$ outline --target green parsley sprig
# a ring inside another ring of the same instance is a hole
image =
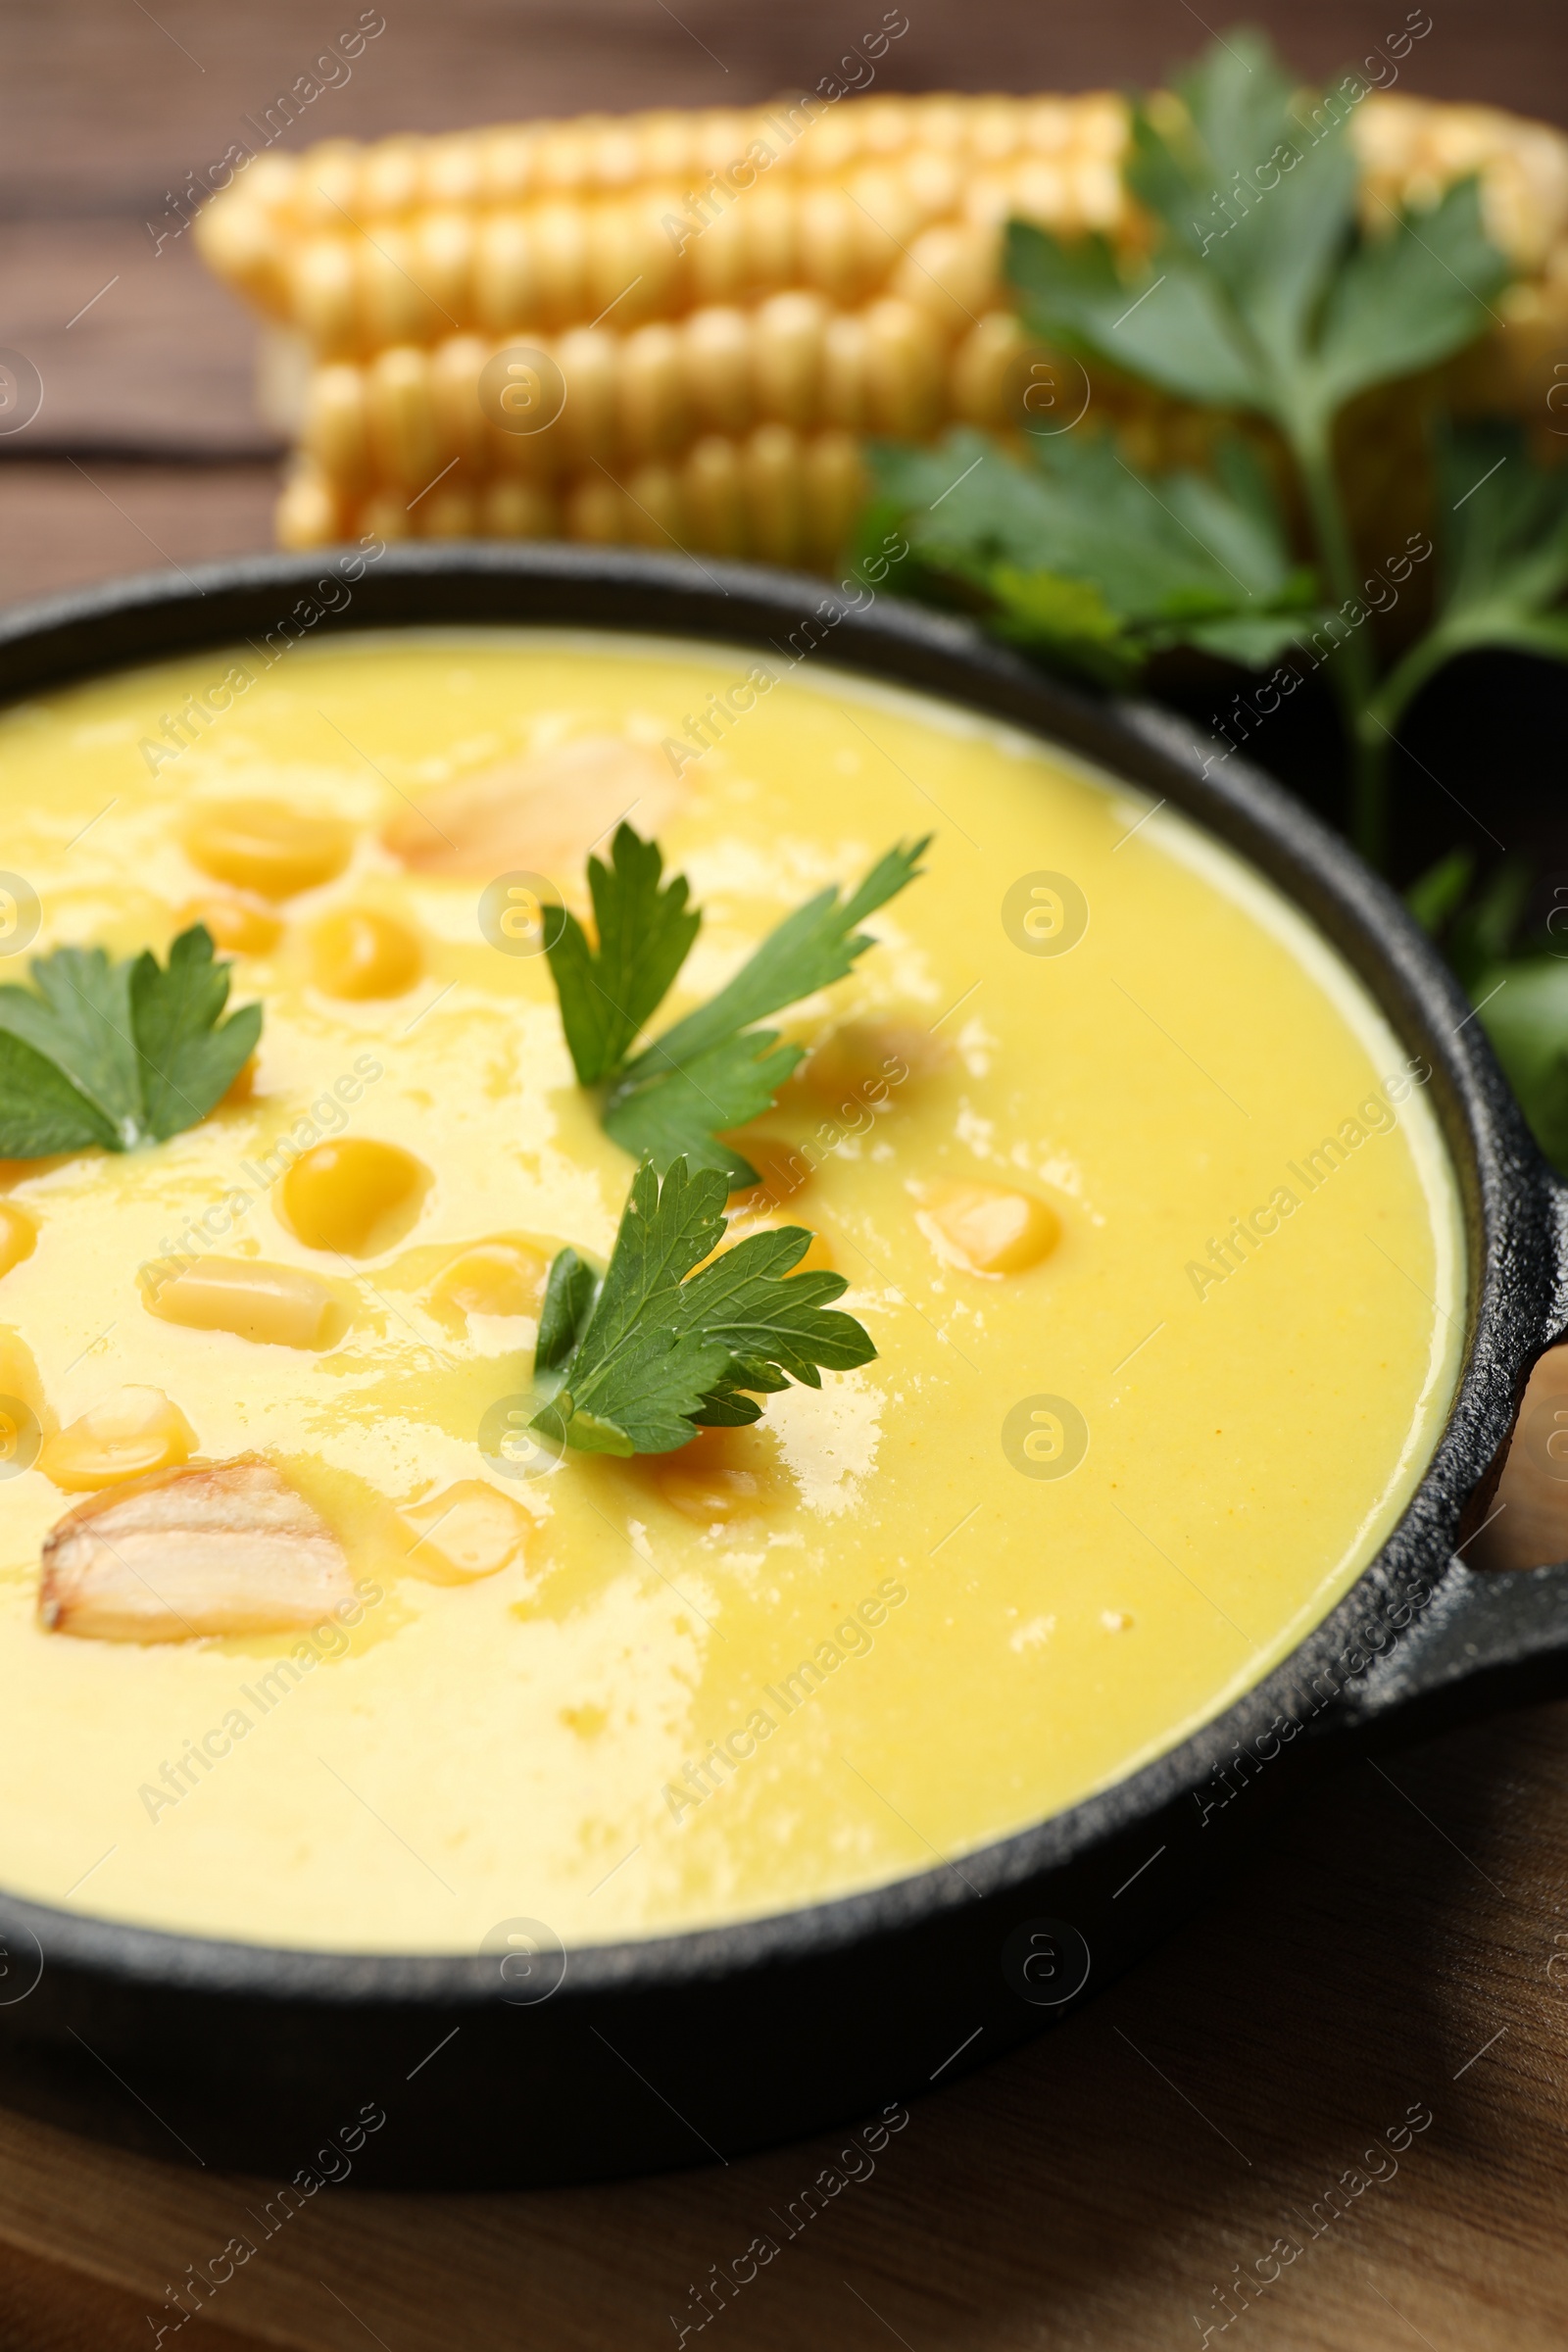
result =
[[[692,1170],[718,1170],[731,1190],[757,1181],[757,1171],[725,1135],[768,1110],[805,1051],[760,1024],[773,1013],[844,978],[873,941],[857,927],[917,876],[929,837],[891,849],[845,899],[830,885],[778,924],[717,994],[635,1054],[630,1050],[678,974],[701,926],[683,875],[662,884],[662,854],[623,822],[614,834],[610,864],[590,857],[588,874],[598,935],[597,948],[568,909],[550,928],[547,950],[578,1083],[605,1088],[603,1124],[615,1143],[662,1175],[684,1157]]]
[[[1461,179],[1428,210],[1362,220],[1348,124],[1367,86],[1349,74],[1324,94],[1302,91],[1257,32],[1230,30],[1168,91],[1134,103],[1123,177],[1154,231],[1151,252],[1133,261],[1097,234],[1065,241],[1018,220],[1006,232],[1006,268],[1027,324],[1048,346],[1151,385],[1208,414],[1214,472],[1141,473],[1089,419],[1074,433],[1030,432],[1027,464],[956,438],[944,452],[873,451],[876,531],[897,523],[912,547],[898,584],[932,601],[970,605],[998,634],[1104,683],[1127,683],[1150,657],[1178,642],[1258,668],[1327,623],[1332,650],[1324,674],[1340,704],[1352,758],[1352,835],[1374,864],[1387,856],[1388,764],[1398,715],[1438,666],[1478,643],[1568,659],[1561,478],[1535,466],[1517,427],[1459,430],[1441,421],[1441,385],[1419,381],[1486,329],[1511,266],[1485,234],[1477,180]],[[1438,414],[1434,502],[1446,587],[1436,624],[1380,681],[1371,613],[1380,598],[1362,578],[1333,454],[1350,403],[1394,380],[1409,381],[1415,416]],[[1307,524],[1318,586],[1295,564],[1282,493],[1259,474],[1251,442],[1274,449]]]
[[[95,1148],[118,1152],[165,1140],[198,1123],[223,1096],[255,1048],[262,1029],[262,1006],[254,1004],[220,1019],[229,992],[229,965],[215,961],[212,936],[199,923],[175,938],[162,968],[150,950],[133,958],[113,961],[103,949],[63,948],[30,963],[33,986],[0,985],[0,1156],[26,1159]]]
[[[843,1276],[826,1272],[791,1274],[812,1238],[804,1228],[787,1228],[752,1235],[704,1265],[723,1240],[727,1175],[675,1158],[661,1181],[651,1162],[638,1169],[602,1283],[575,1250],[567,1249],[553,1260],[541,1314],[534,1372],[540,1407],[531,1425],[560,1446],[622,1456],[672,1451],[691,1441],[700,1426],[739,1426],[760,1418],[759,1396],[783,1390],[793,1382],[820,1388],[820,1369],[846,1370],[872,1360],[877,1350],[861,1324],[829,1306],[848,1288]]]

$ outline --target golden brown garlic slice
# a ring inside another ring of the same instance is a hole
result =
[[[45,1629],[89,1638],[146,1642],[286,1631],[314,1626],[355,1594],[343,1546],[308,1502],[270,1464],[251,1455],[220,1464],[191,1464],[161,1472],[79,1504],[54,1526],[43,1545],[38,1614]]]
[[[419,807],[401,809],[384,830],[384,843],[407,866],[427,874],[493,878],[510,870],[541,874],[566,889],[580,884],[589,849],[605,843],[623,817],[645,838],[652,838],[674,809],[680,796],[669,767],[649,751],[618,736],[597,735],[509,760],[437,792],[419,794]]]

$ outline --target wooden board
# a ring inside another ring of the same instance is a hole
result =
[[[578,2352],[707,2341],[744,2352],[1115,2352],[1208,2342],[1270,2352],[1556,2352],[1568,2335],[1568,1706],[1458,1734],[1383,1768],[1361,1763],[1288,1818],[1227,1896],[1111,1994],[1034,2048],[921,2096],[875,2165],[791,2238],[777,2219],[841,2149],[844,2135],[665,2180],[523,2196],[411,2197],[327,2189],[272,2235],[173,2342],[419,2352],[514,2345]],[[48,9],[10,3],[4,15],[10,121],[0,148],[0,342],[32,350],[46,378],[47,464],[0,441],[0,599],[266,544],[274,479],[249,400],[250,326],[172,242],[157,253],[144,226],[186,172],[209,163],[357,6],[324,19],[313,0],[222,11],[192,0],[60,0]],[[729,105],[818,79],[862,24],[838,5],[597,0],[570,8],[400,0],[347,86],[322,98],[301,131],[311,137],[653,103]],[[173,2317],[165,2290],[243,2229],[278,2186],[123,2156],[0,2111],[0,2352],[130,2352]],[[1103,0],[1094,10],[909,0],[910,32],[891,51],[885,87],[1073,87],[1154,75],[1203,37],[1186,0]],[[1410,76],[1419,89],[1562,115],[1568,91],[1559,0],[1443,0]],[[1405,8],[1330,0],[1312,10],[1253,6],[1304,70],[1328,70],[1397,26]],[[780,2249],[701,2330],[690,2291],[762,2234]],[[1432,2116],[1380,2183],[1322,2202],[1411,2106]],[[1286,2236],[1298,2247],[1250,2307],[1215,2293]],[[836,2020],[823,2018],[821,2067],[834,2067]]]

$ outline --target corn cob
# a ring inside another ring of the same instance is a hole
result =
[[[827,565],[864,494],[859,443],[867,433],[924,439],[959,419],[1004,433],[1021,425],[1024,391],[1052,364],[1018,325],[999,277],[1001,224],[1016,214],[1068,236],[1092,228],[1134,250],[1147,231],[1119,177],[1128,121],[1120,98],[1099,92],[1077,98],[860,98],[813,113],[807,102],[731,113],[598,118],[261,158],[200,216],[197,234],[209,263],[295,339],[299,458],[279,503],[279,538],[302,548],[349,536],[563,535]],[[1374,92],[1351,118],[1366,219],[1432,202],[1460,173],[1480,172],[1488,230],[1517,265],[1503,325],[1458,365],[1455,385],[1466,404],[1524,416],[1547,433],[1551,351],[1568,329],[1568,138],[1494,111]],[[504,431],[475,393],[491,356],[521,345],[547,354],[565,388],[565,406],[545,430]],[[1138,462],[1158,466],[1201,455],[1203,421],[1155,394],[1096,381],[1096,398]],[[1410,495],[1402,459],[1408,403],[1369,404],[1349,487],[1364,531]]]

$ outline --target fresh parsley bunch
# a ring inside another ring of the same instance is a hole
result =
[[[0,1156],[26,1159],[94,1148],[120,1152],[162,1141],[196,1124],[221,1099],[256,1047],[262,1027],[262,1006],[254,1004],[220,1019],[229,992],[229,965],[215,962],[212,936],[198,923],[173,940],[164,968],[149,950],[134,958],[113,961],[103,949],[63,948],[30,963],[33,986],[0,985]]]
[[[693,1439],[699,1426],[743,1426],[760,1417],[759,1397],[799,1383],[820,1388],[820,1368],[844,1370],[871,1361],[877,1350],[860,1323],[829,1306],[848,1288],[843,1276],[827,1272],[791,1274],[812,1238],[801,1227],[754,1234],[704,1265],[723,1240],[727,1174],[717,1167],[691,1168],[683,1156],[673,1159],[662,1181],[650,1161],[638,1169],[603,1281],[575,1250],[565,1249],[553,1260],[543,1304],[535,1360],[535,1394],[542,1401],[531,1425],[559,1445],[621,1456],[671,1451]]]
[[[663,884],[662,852],[622,821],[613,838],[610,864],[594,857],[587,861],[598,946],[567,909],[553,923],[547,950],[578,1083],[605,1088],[603,1121],[612,1140],[662,1175],[682,1157],[692,1170],[718,1170],[730,1191],[757,1181],[757,1170],[725,1136],[767,1110],[804,1053],[760,1024],[771,1014],[844,978],[873,941],[857,926],[915,878],[929,837],[889,851],[847,898],[828,886],[780,923],[718,993],[636,1054],[631,1050],[683,965],[702,924],[682,875]]]
[[[1171,91],[1134,103],[1124,175],[1153,232],[1150,252],[1130,259],[1098,234],[1066,242],[1021,220],[1008,227],[1005,265],[1027,324],[1048,344],[1208,412],[1214,473],[1140,473],[1089,420],[1075,434],[1032,435],[1028,464],[959,438],[940,453],[874,452],[878,527],[897,521],[912,545],[902,582],[916,595],[976,605],[996,632],[1102,682],[1126,683],[1151,655],[1178,642],[1260,667],[1337,612],[1343,622],[1324,673],[1340,704],[1352,756],[1352,835],[1375,864],[1387,857],[1387,764],[1398,716],[1435,668],[1480,643],[1565,658],[1560,480],[1534,467],[1516,428],[1438,429],[1437,508],[1446,587],[1435,626],[1380,681],[1369,612],[1333,453],[1349,405],[1379,385],[1421,377],[1482,333],[1511,268],[1485,234],[1476,180],[1458,181],[1429,210],[1360,221],[1348,117],[1365,90],[1349,75],[1323,97],[1299,90],[1261,35],[1239,28],[1211,47]],[[1286,489],[1308,525],[1316,580],[1293,562]],[[1253,442],[1283,462],[1278,489],[1257,466]]]
[[[887,443],[873,457],[879,494],[862,522],[863,544],[879,541],[895,519],[908,548],[894,577],[902,592],[978,608],[996,634],[1111,687],[1129,685],[1153,653],[1184,643],[1249,666],[1262,666],[1322,619],[1314,572],[1295,560],[1280,507],[1256,453],[1237,436],[1220,445],[1213,476],[1183,468],[1151,479],[1127,465],[1106,435],[1066,433],[1037,439],[1025,463],[1009,458],[980,432],[960,429],[935,450]]]

